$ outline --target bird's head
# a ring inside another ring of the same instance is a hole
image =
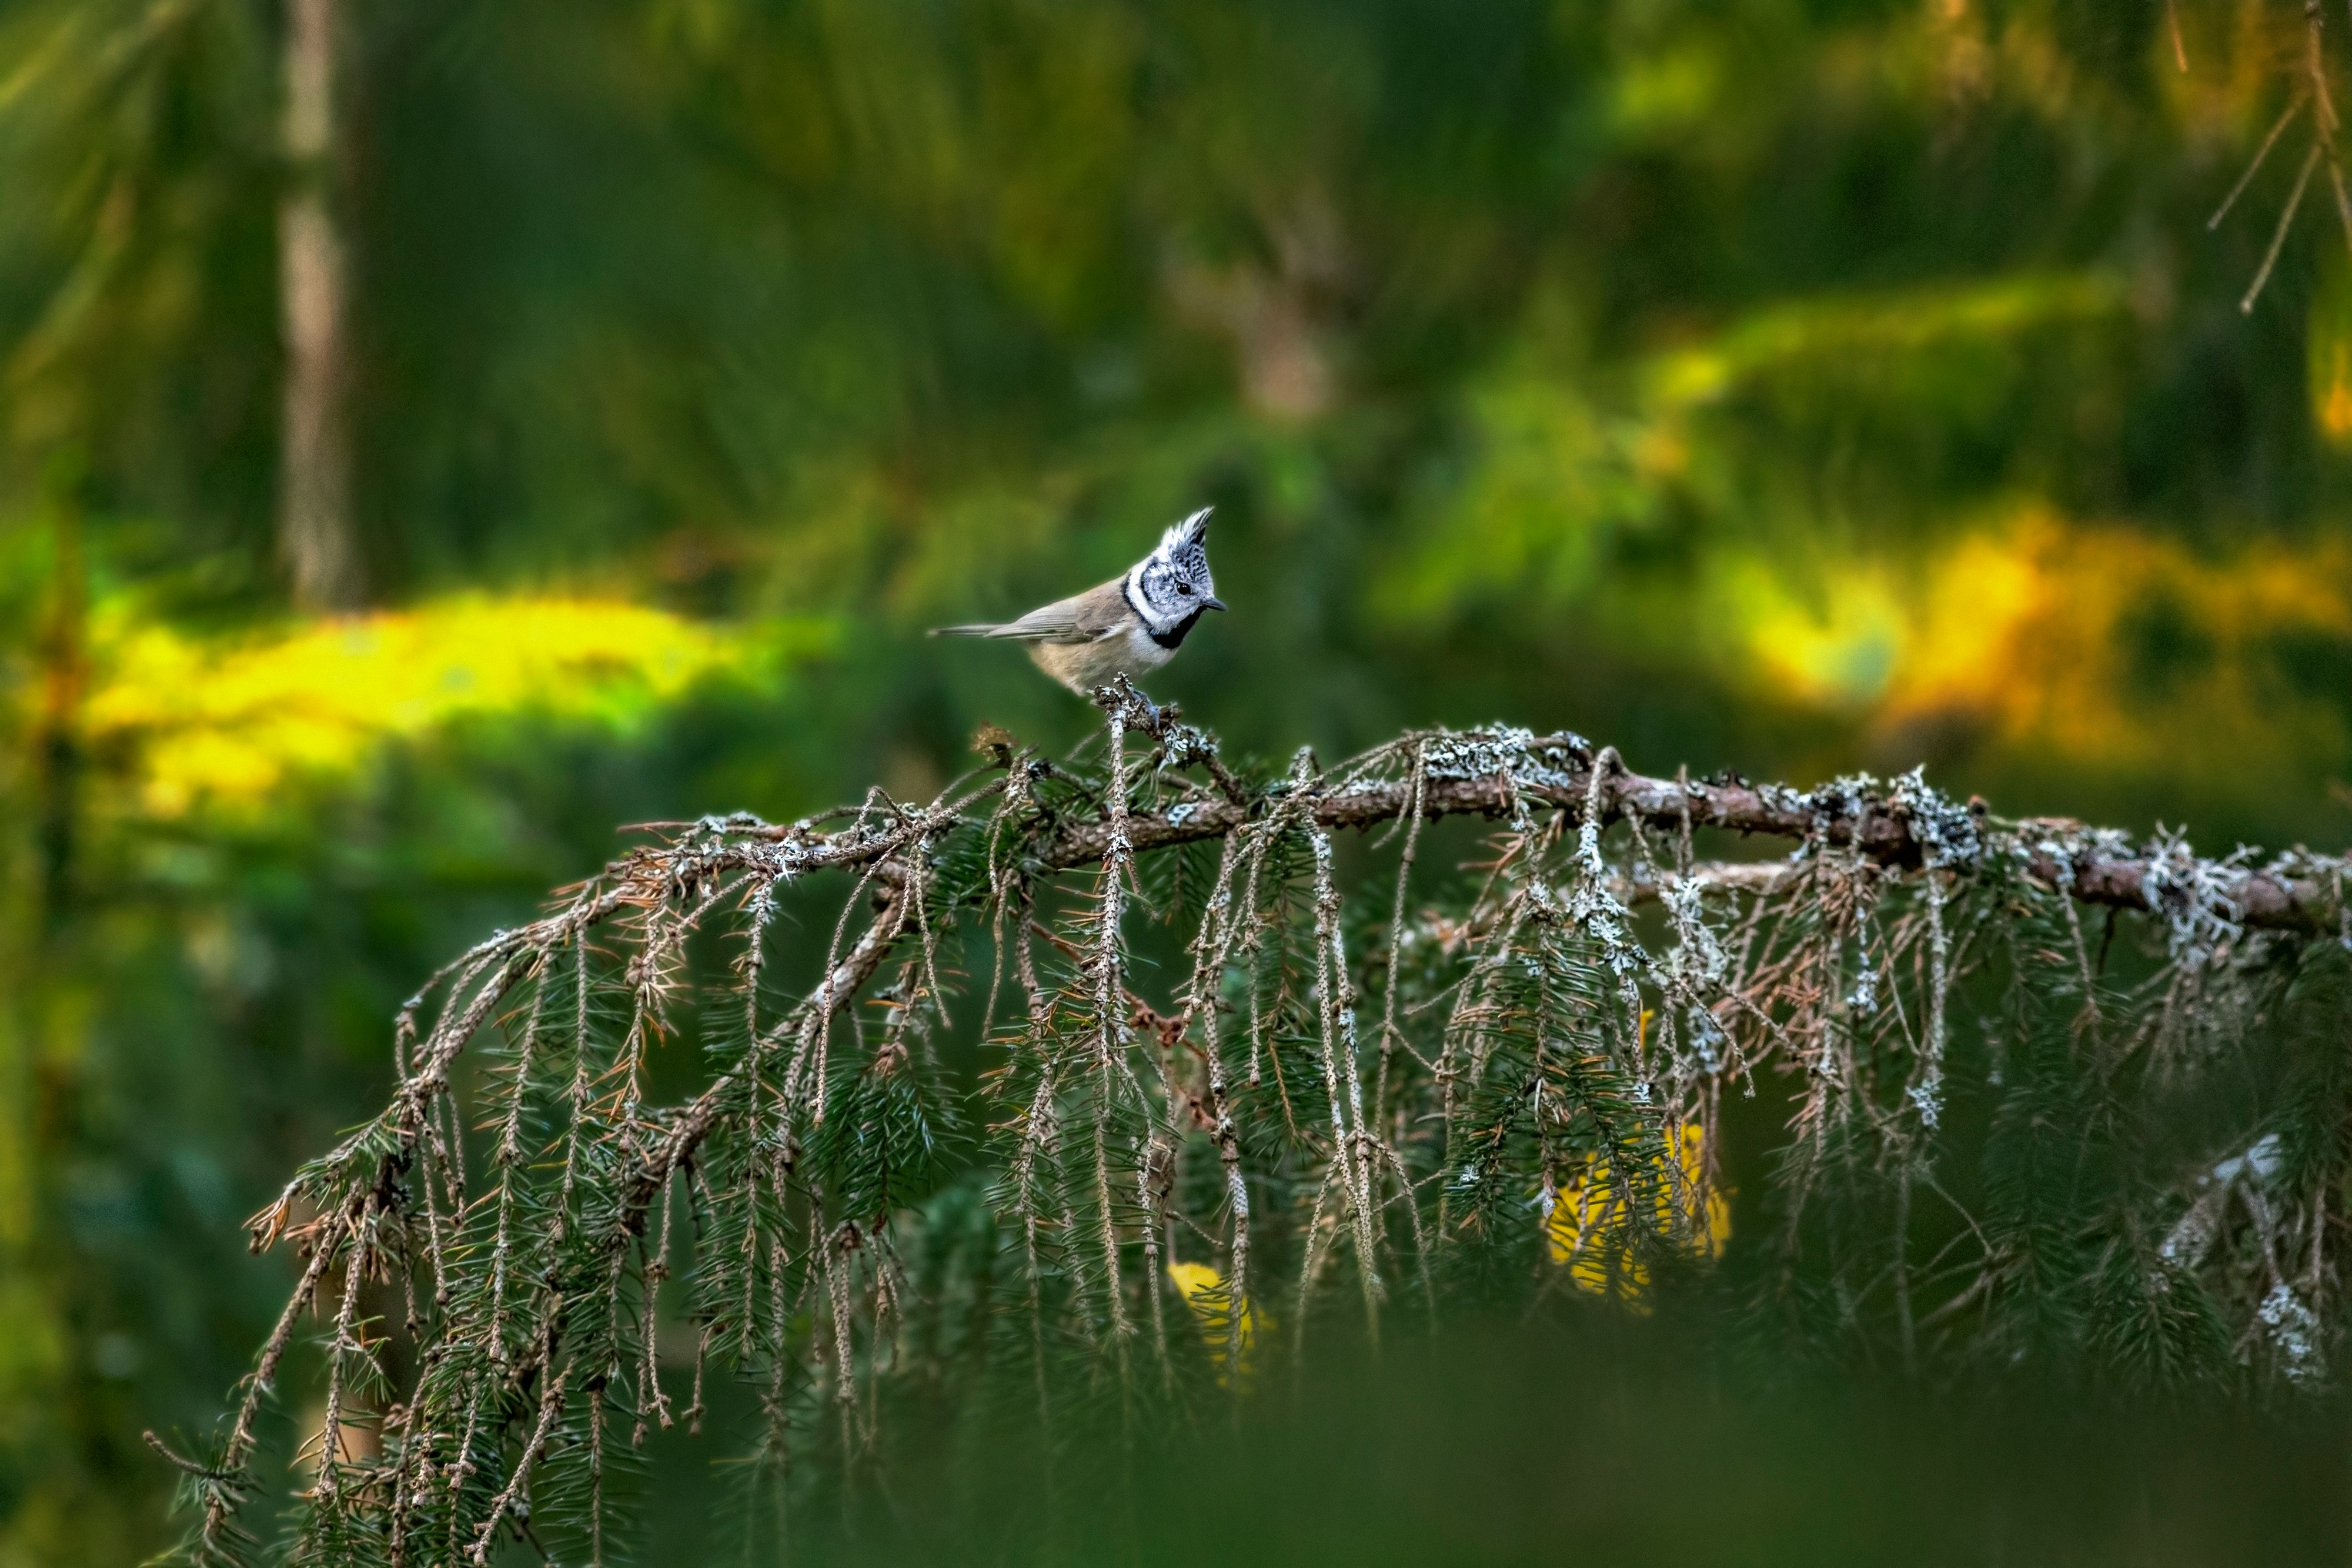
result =
[[[1204,543],[1211,508],[1202,508],[1167,529],[1155,549],[1132,570],[1129,576],[1130,600],[1153,632],[1167,632],[1190,622],[1204,610],[1223,610],[1227,607],[1215,595]]]

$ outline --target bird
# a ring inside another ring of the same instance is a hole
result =
[[[1210,507],[1203,507],[1167,528],[1154,549],[1122,575],[1074,596],[1051,602],[1008,622],[958,625],[934,629],[930,635],[984,637],[1023,642],[1040,670],[1072,692],[1085,697],[1121,674],[1133,681],[1170,662],[1205,612],[1228,609],[1215,595],[1205,548]]]

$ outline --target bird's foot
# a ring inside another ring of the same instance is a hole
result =
[[[1137,688],[1127,675],[1121,674],[1096,690],[1093,700],[1104,712],[1118,716],[1127,730],[1160,737],[1179,711],[1173,703],[1163,708]]]

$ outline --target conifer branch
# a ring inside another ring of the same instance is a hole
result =
[[[1928,852],[1913,820],[1885,800],[1832,786],[1809,792],[1732,779],[1686,782],[1607,768],[1601,783],[1603,826],[1633,818],[1658,831],[1691,826],[1853,849],[1879,866],[1916,870]],[[2015,852],[2029,874],[2088,904],[2135,911],[2159,908],[2165,893],[2161,873],[2147,857],[2117,852],[2118,835],[2065,819],[2033,819],[2015,825]],[[1579,736],[1561,735],[1528,739],[1528,754],[1556,757],[1558,767],[1518,770],[1505,767],[1468,775],[1433,774],[1418,789],[1423,818],[1507,816],[1520,796],[1559,808],[1580,809],[1591,788],[1590,747]],[[2328,930],[2337,914],[2330,886],[2316,874],[2295,875],[2288,862],[2263,868],[2231,867],[2214,892],[2237,908],[2244,925],[2310,934]],[[1211,801],[1129,816],[1126,828],[1137,854],[1223,837],[1265,812],[1265,801]],[[1408,778],[1311,794],[1310,816],[1320,827],[1365,831],[1398,820],[1412,810],[1418,787]],[[1029,862],[1039,873],[1076,869],[1100,861],[1107,835],[1103,823],[1068,823],[1036,848]]]
[[[1413,733],[1326,771],[1303,751],[1282,774],[1229,768],[1210,737],[1122,686],[1101,695],[1111,728],[1100,758],[1054,764],[996,740],[997,774],[917,809],[876,793],[856,810],[780,827],[741,815],[676,827],[436,974],[394,1021],[399,1081],[382,1113],[296,1176],[251,1226],[257,1249],[299,1235],[311,1254],[213,1464],[181,1462],[203,1515],[190,1550],[206,1563],[243,1561],[257,1404],[331,1268],[341,1267],[319,1474],[290,1552],[320,1564],[372,1531],[481,1560],[541,1493],[603,1553],[608,1385],[633,1376],[638,1428],[669,1416],[659,1369],[663,1281],[677,1277],[697,1343],[693,1426],[708,1360],[762,1391],[761,1467],[820,1441],[845,1470],[883,1439],[891,1382],[918,1369],[896,1319],[953,1284],[908,1277],[955,1250],[917,1246],[929,1193],[960,1183],[1003,1228],[1004,1301],[1041,1420],[1087,1400],[1093,1367],[1133,1420],[1129,1338],[1151,1325],[1160,1400],[1199,1376],[1243,1388],[1264,1340],[1296,1356],[1335,1288],[1358,1296],[1372,1333],[1389,1280],[1410,1269],[1435,1322],[1448,1278],[1526,1277],[1536,1294],[1641,1298],[1721,1249],[1729,1213],[1714,1184],[1722,1091],[1784,1073],[1792,1141],[1777,1165],[1786,1268],[1828,1266],[1906,1366],[1991,1328],[2041,1231],[1967,1216],[1974,1259],[1912,1248],[1916,1192],[1950,1201],[1935,1171],[1957,1135],[1945,1101],[1980,1064],[1969,1018],[2016,1018],[2013,1056],[2053,1036],[2081,1095],[2122,1093],[2127,1060],[2184,1075],[2294,1035],[2341,1040],[2344,992],[2292,988],[2352,953],[2344,862],[2314,855],[2198,857],[2176,833],[2142,842],[2066,821],[2003,821],[1909,775],[1814,788],[1643,776],[1577,737],[1498,729]],[[2170,1236],[2136,1262],[2137,1291],[2201,1293],[2298,1379],[2331,1354],[2313,1305],[2347,1288],[2323,1241],[2336,1172],[2285,1171],[2273,1130],[2247,1126],[2211,1170],[2101,1199],[2122,1217],[2105,1244]],[[341,1414],[382,1371],[357,1336],[359,1291],[427,1261],[436,1287],[377,1458],[341,1451]],[[981,1041],[993,1063],[977,1083],[951,1084],[936,1051],[958,937],[1008,949],[1027,1004],[1021,1028]],[[804,993],[768,997],[781,892],[826,873],[849,887]],[[1477,890],[1416,912],[1407,886],[1424,823],[1451,816],[1491,824]],[[1402,822],[1393,878],[1359,915],[1332,835]],[[1128,925],[1186,922],[1187,974],[1155,1005]],[[689,1098],[656,1103],[652,1053],[693,1032],[715,1064]],[[2077,904],[2145,917],[2137,981],[2110,973],[2113,919],[2093,951]],[[2261,1217],[2263,1256],[2309,1260],[2248,1282],[2215,1243],[2241,1213]],[[1794,852],[1771,862],[1699,861],[1698,834],[1780,839]],[[1299,1270],[1284,1326],[1253,1297],[1265,1248]],[[995,1118],[978,1145],[941,1136],[965,1103]],[[478,1130],[495,1180],[468,1200],[467,1130]],[[694,959],[700,935],[745,945],[716,971]],[[1378,1041],[1360,1039],[1355,1010],[1379,984]]]

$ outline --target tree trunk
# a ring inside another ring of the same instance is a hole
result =
[[[54,498],[52,595],[37,645],[43,691],[31,747],[37,796],[38,936],[53,937],[66,923],[72,891],[82,761],[82,709],[88,685],[87,632],[88,594],[79,497],[63,484]]]
[[[280,286],[285,356],[278,546],[298,603],[314,612],[353,609],[363,597],[363,576],[352,511],[351,452],[347,403],[350,358],[346,326],[347,260],[331,199],[338,162],[334,126],[337,0],[289,0],[285,49],[286,96],[284,134],[289,170],[279,209]]]

